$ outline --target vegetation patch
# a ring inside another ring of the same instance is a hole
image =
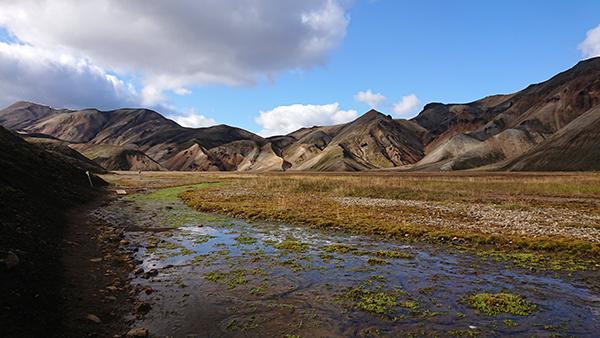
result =
[[[212,186],[218,185],[221,183],[199,183],[201,184],[188,185],[165,188],[154,191],[150,193],[144,194],[135,194],[128,197],[130,200],[141,201],[174,201],[178,199],[178,195],[182,193],[187,191],[191,191],[206,188]]]
[[[385,265],[389,264],[389,262],[385,260],[380,258],[372,257],[367,260],[367,263],[370,265]]]
[[[281,250],[296,252],[303,252],[307,250],[308,246],[308,244],[297,241],[293,239],[287,239],[273,246],[276,247],[274,248]]]
[[[241,244],[249,245],[253,244],[257,242],[257,239],[252,237],[242,236],[240,236],[235,238],[236,241]]]
[[[344,254],[349,253],[353,253],[357,251],[357,248],[353,246],[342,244],[333,244],[323,247],[324,251],[332,253],[332,252]]]
[[[413,259],[414,255],[410,253],[398,251],[382,250],[373,253],[374,256],[381,257],[389,258],[404,259]]]
[[[582,271],[587,269],[586,263],[591,263],[585,260],[576,261],[572,258],[560,257],[551,257],[535,252],[507,252],[494,250],[478,252],[477,254],[483,257],[490,257],[498,261],[508,261],[518,267],[527,269],[532,268],[540,270],[563,271],[573,272],[576,271]]]
[[[398,306],[397,297],[396,295],[380,290],[368,290],[362,285],[351,288],[339,298],[344,301],[350,302],[357,309],[362,311],[380,314],[390,314]]]
[[[537,306],[531,303],[524,298],[520,296],[507,293],[480,293],[468,297],[466,300],[467,304],[480,312],[490,316],[505,313],[515,315],[525,316],[536,310]]]

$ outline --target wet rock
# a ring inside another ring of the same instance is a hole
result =
[[[89,262],[95,262],[93,263],[101,262],[102,260],[102,258],[94,258],[89,260],[91,261]]]
[[[153,289],[149,287],[148,287],[143,290],[146,295],[149,295],[153,293]]]
[[[144,273],[144,269],[140,267],[134,270],[134,274],[137,275]]]
[[[107,290],[114,292],[118,290],[118,287],[113,285],[106,287]]]
[[[7,269],[10,270],[14,268],[19,264],[20,260],[16,254],[11,251],[9,251],[4,259],[4,265],[5,263]]]
[[[127,240],[121,240],[119,243],[122,245],[128,245],[129,243],[129,241]]]
[[[148,330],[144,328],[135,328],[130,330],[129,330],[126,335],[128,337],[148,337]]]
[[[149,303],[143,302],[139,302],[135,305],[135,309],[136,313],[140,314],[144,314],[148,313],[151,309],[151,305]]]
[[[97,316],[93,314],[87,314],[85,318],[93,322],[98,324],[102,323],[101,319]]]
[[[159,272],[157,269],[152,269],[145,273],[149,277],[157,276]]]

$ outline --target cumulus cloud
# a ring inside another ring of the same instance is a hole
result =
[[[86,59],[76,58],[66,54],[22,44],[9,44],[0,42],[0,104],[4,106],[23,99],[29,100],[58,107],[78,108],[91,107],[110,109],[116,107],[136,105],[137,99],[137,93],[132,85],[121,80],[116,76],[108,73],[100,67]]]
[[[600,56],[600,24],[597,27],[588,31],[584,40],[584,41],[579,44],[578,48],[582,53],[584,58],[589,58],[593,57]]]
[[[340,110],[339,103],[335,103],[322,105],[310,105],[298,104],[283,106],[279,106],[269,111],[261,111],[255,120],[263,129],[258,133],[263,136],[283,135],[304,127],[309,127],[317,125],[328,125],[344,123],[348,122],[357,118],[357,112],[354,110]]]
[[[378,93],[373,93],[370,89],[366,91],[361,91],[354,95],[354,99],[357,101],[367,104],[370,108],[377,108],[378,105],[386,99],[382,94]]]
[[[218,124],[214,119],[206,117],[198,112],[194,108],[190,108],[182,114],[171,114],[167,115],[167,118],[172,119],[180,125],[185,127],[194,128],[207,127],[212,126]]]
[[[411,95],[404,96],[396,103],[395,103],[393,107],[393,111],[399,116],[403,116],[414,111],[419,107],[420,103],[418,97],[414,94],[409,94]]]
[[[32,46],[46,49],[59,48],[78,58],[90,59],[97,66],[119,73],[139,75],[143,87],[139,96],[143,104],[148,105],[167,102],[164,91],[171,91],[179,95],[189,94],[185,86],[212,84],[238,85],[252,83],[261,77],[271,78],[281,72],[292,69],[307,69],[325,62],[329,51],[340,43],[346,33],[349,17],[340,0],[255,0],[241,4],[236,1],[178,1],[140,0],[122,1],[118,0],[62,1],[4,0],[0,6],[0,24],[18,39]]]

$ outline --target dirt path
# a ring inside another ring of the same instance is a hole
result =
[[[91,203],[72,211],[67,215],[69,222],[65,229],[62,252],[63,274],[64,278],[62,294],[64,314],[63,321],[64,332],[59,336],[68,337],[111,337],[122,334],[127,331],[128,324],[126,319],[132,308],[129,291],[128,273],[132,266],[127,253],[121,251],[122,230],[113,227],[93,217],[93,212],[114,203],[114,197],[104,195]]]

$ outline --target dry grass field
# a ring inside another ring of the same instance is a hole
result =
[[[188,205],[202,211],[221,213],[248,219],[282,222],[411,240],[422,240],[470,247],[489,246],[496,248],[557,252],[581,256],[596,257],[600,255],[600,174],[586,173],[518,173],[402,174],[385,172],[356,174],[318,173],[275,173],[253,174],[168,172],[145,172],[140,175],[136,172],[105,176],[112,182],[132,188],[150,188],[206,182],[220,182],[206,189],[185,192],[180,195]]]

